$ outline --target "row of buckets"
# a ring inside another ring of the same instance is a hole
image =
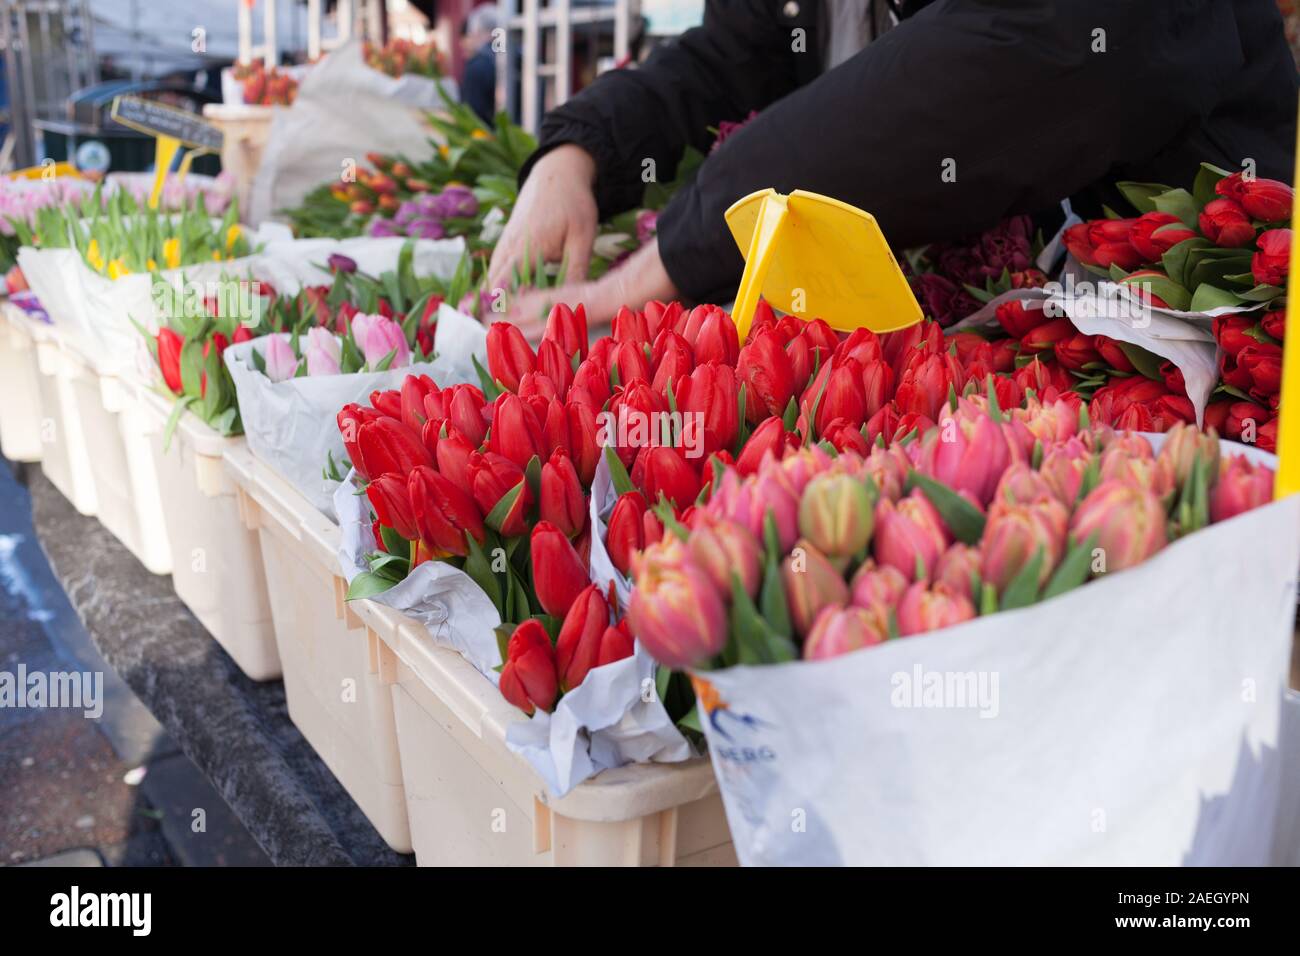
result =
[[[705,758],[681,764],[637,764],[603,772],[556,800],[525,760],[506,749],[508,724],[523,718],[473,666],[451,650],[435,646],[423,626],[369,600],[344,602],[346,584],[338,572],[339,529],[267,465],[253,456],[242,438],[225,438],[186,411],[165,448],[163,437],[172,402],[141,384],[97,372],[94,362],[53,326],[5,301],[0,307],[0,449],[11,461],[39,462],[47,477],[81,514],[97,517],[153,574],[171,574],[177,595],[245,673],[255,680],[283,679],[291,719],[391,848],[427,865],[730,865],[737,861],[712,769]]]

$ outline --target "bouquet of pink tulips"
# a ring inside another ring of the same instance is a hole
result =
[[[663,665],[700,668],[826,658],[1052,598],[1103,574],[1119,572],[1148,559],[1172,540],[1271,501],[1274,473],[1241,457],[1221,456],[1217,434],[1179,424],[1165,438],[1158,454],[1146,437],[1092,424],[1075,396],[1003,412],[991,394],[954,398],[919,441],[874,448],[865,456],[814,445],[778,460],[771,456],[748,478],[728,468],[707,502],[631,560],[635,584],[628,613],[634,634]]]

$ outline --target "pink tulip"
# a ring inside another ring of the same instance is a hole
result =
[[[1274,471],[1263,465],[1253,465],[1244,457],[1225,456],[1220,465],[1219,478],[1210,496],[1210,516],[1212,521],[1219,522],[1269,503],[1273,496]]]
[[[323,327],[311,327],[307,333],[307,340],[304,351],[308,375],[334,375],[340,373],[341,351],[339,343],[333,333]]]
[[[978,548],[958,542],[953,544],[940,556],[935,569],[935,583],[942,583],[973,602],[977,597],[972,590],[972,575],[980,571],[980,553]]]
[[[1176,490],[1173,460],[1168,457],[1156,457],[1146,439],[1139,435],[1129,433],[1107,445],[1101,454],[1099,474],[1102,481],[1112,480],[1145,488],[1164,501]]]
[[[803,646],[803,658],[811,660],[826,659],[882,643],[888,636],[888,623],[882,611],[855,606],[843,607],[832,606],[824,609],[818,616]]]
[[[1188,479],[1196,459],[1201,457],[1208,465],[1207,482],[1212,483],[1217,479],[1219,472],[1219,440],[1213,429],[1205,433],[1195,425],[1179,423],[1168,431],[1158,457],[1170,463],[1175,486],[1179,487]]]
[[[782,563],[781,574],[791,619],[797,633],[802,636],[808,635],[818,614],[826,607],[844,605],[849,601],[849,590],[842,575],[818,549],[809,542],[801,539]]]
[[[870,557],[856,570],[850,585],[851,603],[859,607],[877,609],[885,613],[894,607],[908,586],[908,582],[901,572],[889,565],[877,565]]]
[[[1043,552],[1037,581],[1040,587],[1046,584],[1064,554],[1069,511],[1059,500],[1051,499],[1034,504],[1007,506],[988,520],[980,546],[980,567],[983,581],[993,586],[1000,596],[1038,552]]]
[[[938,583],[928,588],[924,582],[918,582],[911,585],[900,600],[897,610],[897,620],[899,633],[904,636],[919,634],[959,624],[975,617],[975,608],[970,600],[944,583]]]
[[[370,368],[374,369],[391,353],[395,353],[388,368],[399,368],[410,364],[410,349],[400,325],[393,319],[381,315],[361,313],[353,316],[351,327],[353,338]]]
[[[1040,466],[1039,472],[1056,497],[1069,509],[1076,501],[1085,474],[1092,460],[1089,450],[1079,438],[1073,437],[1049,448]]]
[[[632,556],[632,567],[635,584],[628,610],[628,618],[635,636],[656,660],[670,668],[682,669],[707,660],[719,652],[725,643],[728,629],[726,609],[720,594],[707,575],[691,560],[685,544],[676,535],[668,534],[656,544]]]
[[[828,471],[813,478],[804,489],[798,512],[800,533],[831,559],[848,559],[863,550],[869,541],[873,530],[872,502],[865,483],[850,475]]]
[[[999,479],[1011,460],[1011,451],[1002,427],[985,412],[967,400],[962,400],[955,414],[945,405],[940,415],[937,429],[927,433],[922,441],[916,463],[918,470],[935,478],[957,491],[968,493],[983,507],[991,500]]]
[[[758,539],[745,527],[736,522],[701,511],[697,515],[688,540],[687,547],[696,565],[707,574],[719,592],[729,601],[732,594],[732,574],[738,574],[743,588],[752,598],[757,592],[760,578],[760,563],[762,552]]]
[[[728,469],[706,506],[707,513],[734,521],[746,528],[760,541],[764,540],[764,516],[770,511],[774,517],[782,550],[788,550],[798,535],[798,497],[790,488],[788,481],[780,472],[779,464],[772,460],[764,465],[758,475],[743,480],[734,469]]]
[[[275,334],[268,339],[263,356],[266,376],[273,382],[281,382],[294,377],[298,369],[299,359],[294,353],[285,336],[280,334]]]
[[[1036,503],[1043,500],[1056,499],[1056,495],[1051,486],[1042,475],[1023,462],[1016,462],[1003,474],[988,510],[988,519],[994,517],[996,513],[1011,505]]]
[[[1093,534],[1097,535],[1096,546],[1103,551],[1106,571],[1117,571],[1137,565],[1162,549],[1167,543],[1166,513],[1160,499],[1148,489],[1113,480],[1102,482],[1088,494],[1075,511],[1070,528],[1076,540],[1083,541]]]
[[[938,513],[919,488],[895,504],[886,498],[881,498],[876,507],[873,552],[878,563],[894,567],[910,581],[916,576],[918,557],[928,578],[939,556],[949,544],[949,535]]]

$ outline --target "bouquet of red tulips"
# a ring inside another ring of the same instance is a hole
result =
[[[705,505],[631,560],[635,583],[628,612],[633,634],[662,663],[673,668],[726,666],[830,657],[1052,598],[1096,576],[1131,568],[1181,536],[1271,501],[1274,472],[1240,457],[1221,457],[1217,435],[1180,423],[1165,437],[1158,455],[1145,437],[1092,423],[1077,400],[1061,399],[1003,413],[991,384],[987,395],[960,398],[943,408],[938,423],[914,443],[834,456],[816,448],[765,461],[749,478],[728,470]]]
[[[1216,392],[1217,398],[1207,407],[1206,422],[1233,439],[1274,452],[1277,442],[1277,414],[1280,401],[1282,346],[1285,330],[1285,310],[1277,307],[1257,318],[1251,313],[1219,315],[1214,319],[1213,334],[1219,348],[1218,365],[1221,379]]]

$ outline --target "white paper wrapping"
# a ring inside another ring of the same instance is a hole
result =
[[[333,495],[338,483],[326,479],[322,472],[330,454],[337,465],[347,457],[336,421],[337,412],[349,401],[367,405],[372,391],[398,388],[409,374],[429,374],[440,387],[478,380],[466,353],[466,344],[486,337],[480,322],[445,305],[440,308],[435,334],[435,361],[379,372],[300,377],[274,383],[252,365],[251,351],[263,352],[270,336],[228,347],[223,356],[235,384],[244,431],[253,454],[279,472],[319,510],[334,519]]]
[[[1249,865],[1269,862],[1279,801],[1279,723],[1290,652],[1300,545],[1300,498],[1294,497],[1203,530],[1171,546],[1141,566],[1094,581],[1046,603],[823,661],[702,672],[712,688],[713,706],[700,710],[739,859],[746,865],[867,865]],[[935,681],[953,682],[948,693],[926,697]]]
[[[421,112],[439,107],[438,85],[444,86],[453,101],[457,99],[457,87],[451,79],[435,81],[419,76],[390,77],[365,65],[359,41],[352,41],[330,54],[304,76],[292,106],[275,110],[269,136],[252,188],[248,220],[257,224],[298,203],[320,183],[339,180],[347,162],[365,165],[365,152],[400,153],[417,162],[430,157],[433,147]]]

